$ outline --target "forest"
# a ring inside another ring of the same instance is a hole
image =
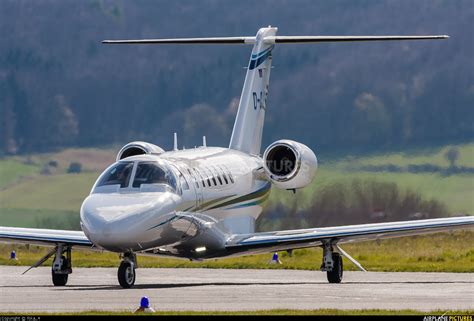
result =
[[[178,132],[181,146],[192,147],[199,144],[205,134],[209,145],[226,146],[229,140],[251,48],[247,46],[109,46],[100,44],[103,39],[218,36],[253,36],[260,27],[270,25],[279,27],[279,35],[328,35],[449,34],[449,40],[436,41],[299,45],[280,45],[273,50],[273,64],[263,146],[283,137],[303,142],[318,152],[396,149],[401,147],[472,141],[474,134],[474,77],[472,59],[474,52],[473,30],[474,8],[470,0],[422,0],[418,1],[396,0],[372,1],[368,0],[222,1],[207,0],[158,1],[45,0],[41,1],[5,0],[0,2],[0,116],[0,156],[59,150],[66,147],[122,145],[131,140],[146,140],[168,149],[172,146],[172,132]]]

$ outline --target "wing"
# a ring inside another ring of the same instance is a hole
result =
[[[0,241],[16,243],[21,243],[37,245],[53,245],[61,243],[67,245],[91,248],[93,245],[82,231],[57,230],[45,229],[24,228],[8,227],[0,227]]]
[[[241,235],[234,235],[226,242],[226,248],[229,252],[239,253],[246,252],[249,254],[308,247],[320,246],[323,242],[330,241],[336,243],[344,243],[358,241],[416,235],[463,228],[470,228],[474,227],[474,216],[459,217],[406,221],[383,223],[354,225],[282,231]]]

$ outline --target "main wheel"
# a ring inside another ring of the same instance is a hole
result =
[[[343,275],[343,265],[342,258],[339,253],[334,253],[332,254],[333,264],[333,268],[331,271],[327,271],[327,278],[330,284],[331,283],[339,283],[342,281]]]
[[[134,285],[135,281],[135,269],[130,262],[124,261],[120,264],[118,271],[118,279],[119,283],[122,287],[123,288],[130,288]]]
[[[64,286],[67,284],[68,278],[68,274],[64,273],[59,273],[55,272],[52,268],[52,279],[54,286]],[[63,255],[62,258],[62,263],[61,270],[66,270],[68,266],[68,262],[66,258]]]

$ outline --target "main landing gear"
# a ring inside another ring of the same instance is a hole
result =
[[[137,268],[137,262],[135,254],[131,252],[123,254],[121,263],[118,270],[118,280],[120,285],[124,288],[130,288],[134,285],[136,276],[135,271],[136,266]]]
[[[62,245],[58,245],[56,248],[56,252],[54,260],[52,266],[52,279],[54,286],[66,286],[68,279],[68,275],[72,273],[72,267],[71,262],[72,264],[71,253],[71,247],[65,247]]]
[[[26,274],[29,270],[41,266],[45,262],[52,256],[55,255],[52,266],[52,279],[54,286],[66,286],[68,279],[68,275],[72,273],[71,246],[63,245],[64,244],[59,244],[49,252],[37,262],[21,274]]]
[[[341,283],[343,276],[343,264],[341,255],[333,250],[333,246],[331,242],[325,242],[323,245],[323,261],[321,267],[321,271],[327,271],[327,278],[330,283]]]
[[[327,241],[323,243],[323,261],[321,267],[321,271],[326,271],[329,283],[341,283],[343,276],[343,265],[342,256],[344,256],[356,266],[360,271],[367,272],[362,265],[358,262],[340,247],[336,242]],[[337,248],[338,252],[335,252],[333,247]]]

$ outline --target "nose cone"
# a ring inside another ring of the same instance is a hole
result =
[[[146,232],[151,226],[155,226],[169,219],[175,209],[179,199],[176,194],[168,193],[137,193],[123,194],[117,193],[103,194],[99,193],[88,196],[83,203],[81,209],[81,225],[84,232],[91,241],[96,245],[109,250],[119,252],[134,249],[140,249],[142,245],[150,241],[147,237]]]

